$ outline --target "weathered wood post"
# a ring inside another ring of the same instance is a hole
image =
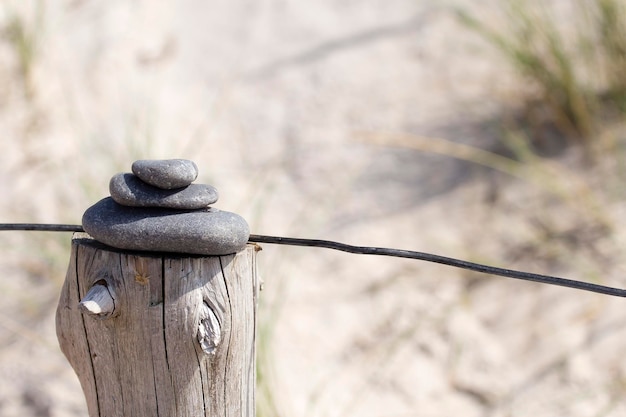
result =
[[[178,253],[160,250],[154,237],[163,232],[163,226],[153,233],[143,224],[146,209],[132,212],[140,217],[132,222],[141,229],[133,239],[147,239],[149,252],[141,251],[142,245],[135,242],[129,248],[113,248],[100,242],[110,240],[110,236],[95,239],[82,232],[73,237],[70,263],[57,310],[57,333],[61,349],[77,374],[86,398],[90,417],[161,417],[238,416],[253,417],[255,413],[255,324],[258,287],[256,271],[256,246],[244,244],[236,253],[213,255]],[[102,233],[92,219],[103,217],[100,209],[95,217],[90,207],[83,218],[83,227],[92,234]],[[186,243],[177,237],[168,236],[175,245],[185,247]],[[189,215],[177,212],[168,212],[170,216]],[[185,228],[176,227],[184,234]]]

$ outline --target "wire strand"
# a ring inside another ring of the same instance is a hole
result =
[[[85,232],[81,225],[56,224],[41,224],[19,223],[15,223],[9,224],[5,223],[0,225],[0,231],[38,231],[61,232]]]
[[[250,235],[249,241],[259,243],[281,244],[286,245],[320,247],[358,254],[376,255],[397,257],[415,259],[493,275],[566,287],[618,297],[626,297],[626,289],[617,288],[552,276],[508,269],[490,266],[438,255],[423,252],[386,248],[374,247],[354,246],[332,241],[255,235]]]
[[[379,247],[357,246],[326,240],[259,235],[251,234],[248,242],[285,245],[294,246],[319,247],[356,254],[376,255],[414,259],[435,263],[497,276],[554,285],[619,297],[626,297],[626,290],[587,282],[528,272],[490,266],[438,255],[423,252]],[[59,232],[83,232],[84,230],[81,225],[54,224],[32,224],[28,223],[0,224],[0,231],[36,231]]]

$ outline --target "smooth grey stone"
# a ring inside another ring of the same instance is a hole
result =
[[[192,184],[186,187],[172,190],[166,190],[148,185],[136,176],[130,173],[120,173],[112,177],[109,186],[111,197],[118,203],[125,206],[134,207],[153,207],[189,210],[204,208],[214,203],[218,200],[218,194],[216,189],[210,185],[198,184]]]
[[[184,253],[206,255],[224,255],[237,252],[245,247],[249,237],[249,227],[245,220],[237,214],[212,208],[193,211],[186,211],[152,208],[130,208],[118,204],[108,196],[87,209],[82,218],[82,224],[85,231],[98,241],[116,248],[130,250]]]
[[[192,161],[184,159],[169,159],[165,160],[138,160],[133,163],[131,169],[133,173],[143,181],[149,184],[162,189],[172,189],[185,187],[191,184],[197,178],[198,170],[196,164]]]

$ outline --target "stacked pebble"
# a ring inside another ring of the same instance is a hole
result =
[[[237,252],[245,246],[249,237],[249,228],[244,219],[237,214],[208,207],[219,199],[217,190],[210,185],[192,184],[198,176],[197,166],[192,161],[181,159],[164,160],[137,160],[132,165],[132,173],[117,173],[110,181],[110,197],[105,198],[86,210],[82,220],[84,230],[98,241],[119,249],[183,253],[207,255],[223,255]]]

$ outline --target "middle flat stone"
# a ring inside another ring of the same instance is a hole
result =
[[[216,189],[210,185],[198,184],[192,184],[184,188],[171,190],[166,190],[152,186],[147,184],[131,173],[120,173],[112,177],[109,186],[110,194],[114,201],[121,205],[131,207],[154,207],[190,210],[205,208],[218,200],[218,194]]]

